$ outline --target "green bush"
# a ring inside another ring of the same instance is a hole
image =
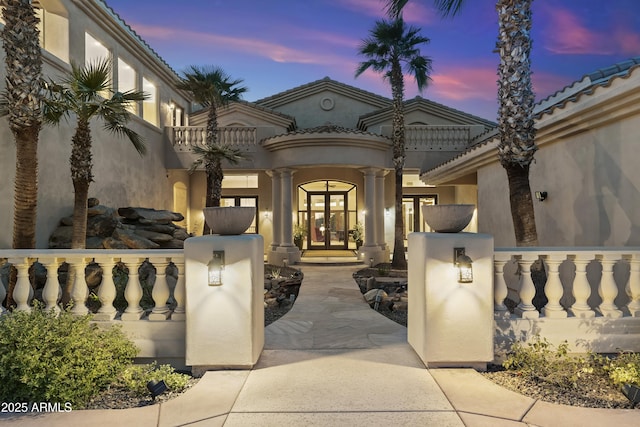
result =
[[[156,362],[150,364],[138,365],[131,365],[124,370],[119,377],[116,384],[142,395],[148,394],[147,383],[152,380],[159,381],[163,380],[171,391],[178,392],[184,390],[190,380],[190,376],[176,372],[170,365],[162,365],[158,366]]]
[[[636,353],[622,352],[612,359],[604,358],[599,359],[601,362],[604,370],[608,375],[612,382],[617,385],[630,384],[640,386],[640,354]]]
[[[0,401],[10,402],[34,402],[71,403],[74,408],[83,406],[90,398],[109,385],[130,362],[137,353],[137,349],[119,328],[113,327],[107,330],[101,330],[90,322],[90,316],[76,316],[66,311],[57,316],[53,312],[45,311],[40,307],[36,307],[30,312],[17,311],[0,318]]]

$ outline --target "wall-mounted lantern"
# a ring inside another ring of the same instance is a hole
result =
[[[225,263],[225,251],[215,251],[214,249],[212,258],[208,264],[208,282],[209,286],[219,286],[223,284],[222,277],[222,273],[224,269]]]
[[[458,283],[469,283],[473,282],[472,259],[465,254],[465,248],[454,248],[454,265],[458,271]]]
[[[545,191],[536,191],[535,194],[535,198],[539,201],[541,202],[547,199],[548,193]]]

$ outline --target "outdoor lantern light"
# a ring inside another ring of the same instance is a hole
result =
[[[224,251],[215,251],[214,249],[212,258],[207,265],[208,269],[208,282],[209,286],[219,286],[223,284],[222,279],[222,273],[224,269],[225,263],[224,259],[225,255]]]
[[[473,282],[472,259],[465,254],[465,248],[454,248],[454,265],[458,270],[458,283],[469,283]]]
[[[536,191],[535,193],[535,197],[538,201],[542,202],[543,201],[547,198],[548,193],[545,191]]]
[[[156,399],[154,398],[163,393],[167,390],[167,386],[165,382],[162,380],[158,381],[154,380],[152,380],[147,383],[147,388],[151,394],[152,399],[154,400]]]
[[[374,263],[374,258],[370,258],[369,260],[370,264],[370,267],[373,267]]]

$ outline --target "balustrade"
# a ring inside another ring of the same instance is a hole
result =
[[[217,142],[223,145],[227,145],[244,151],[251,152],[255,151],[258,141],[256,127],[218,127]],[[172,144],[177,151],[189,151],[195,146],[204,146],[206,142],[206,136],[207,132],[206,127],[186,126],[180,127],[172,127],[168,128]]]
[[[29,272],[36,262],[42,264],[45,278],[42,294],[42,301],[46,310],[60,311],[61,307],[62,287],[58,279],[59,268],[64,263],[69,264],[68,275],[72,278],[71,297],[71,312],[77,315],[84,315],[94,310],[94,321],[111,321],[118,318],[123,321],[140,320],[149,312],[149,320],[162,320],[185,321],[184,299],[185,291],[184,268],[184,255],[181,251],[163,250],[141,251],[99,251],[83,250],[79,251],[65,250],[0,250],[0,265],[7,261],[17,269],[17,279],[12,295],[16,310],[30,311],[34,294],[35,278],[30,282]],[[155,281],[152,274],[146,279],[145,288],[149,288],[153,305],[149,307],[141,307],[144,291],[137,271],[146,260],[156,269]],[[91,296],[86,277],[87,264],[95,263],[102,269],[102,280]],[[125,300],[127,305],[120,313],[114,304],[118,298]],[[0,303],[7,297],[5,288],[0,281]],[[0,315],[6,312],[5,307],[0,304]],[[126,266],[128,273],[122,273],[121,265]],[[9,277],[0,278],[8,283]],[[171,264],[171,274],[166,274]],[[172,296],[175,303],[169,304]],[[175,286],[169,286],[175,280]],[[99,301],[99,308],[95,300]]]
[[[503,318],[506,305],[515,305],[514,315],[524,319],[529,319],[541,317],[554,318],[576,317],[581,318],[605,317],[609,318],[640,317],[640,251],[602,248],[596,249],[553,248],[549,249],[533,248],[529,250],[513,249],[496,249],[494,263],[495,277],[494,281],[495,315]],[[510,262],[515,262],[519,267],[515,277],[507,277],[505,265]],[[544,274],[532,274],[532,266],[538,259],[545,270]],[[543,307],[535,308],[534,298],[542,293],[547,301]],[[505,304],[510,291],[517,296],[513,304]],[[574,269],[559,268],[564,263],[571,263]],[[568,306],[566,294],[572,295],[573,303]],[[615,301],[629,301],[618,306]],[[619,274],[619,270],[628,272],[628,274]],[[511,284],[510,290],[507,284]]]

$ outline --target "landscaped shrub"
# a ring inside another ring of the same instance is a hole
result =
[[[17,311],[0,318],[0,401],[9,402],[31,402],[70,403],[75,408],[82,407],[90,398],[109,385],[132,360],[137,353],[135,346],[123,333],[119,328],[113,327],[107,330],[100,330],[90,322],[90,316],[77,316],[65,311],[58,316],[37,306],[30,312]]]
[[[604,371],[606,372],[613,383],[617,385],[629,384],[633,385],[640,386],[640,354],[636,353],[622,352],[612,359],[604,358],[599,359],[602,363]]]
[[[182,391],[188,384],[191,377],[187,375],[176,372],[170,365],[162,365],[158,366],[156,362],[150,364],[138,365],[132,365],[128,367],[122,372],[117,381],[117,385],[121,386],[142,395],[148,394],[147,383],[152,380],[159,381],[163,380],[167,386],[169,390],[176,392]]]

